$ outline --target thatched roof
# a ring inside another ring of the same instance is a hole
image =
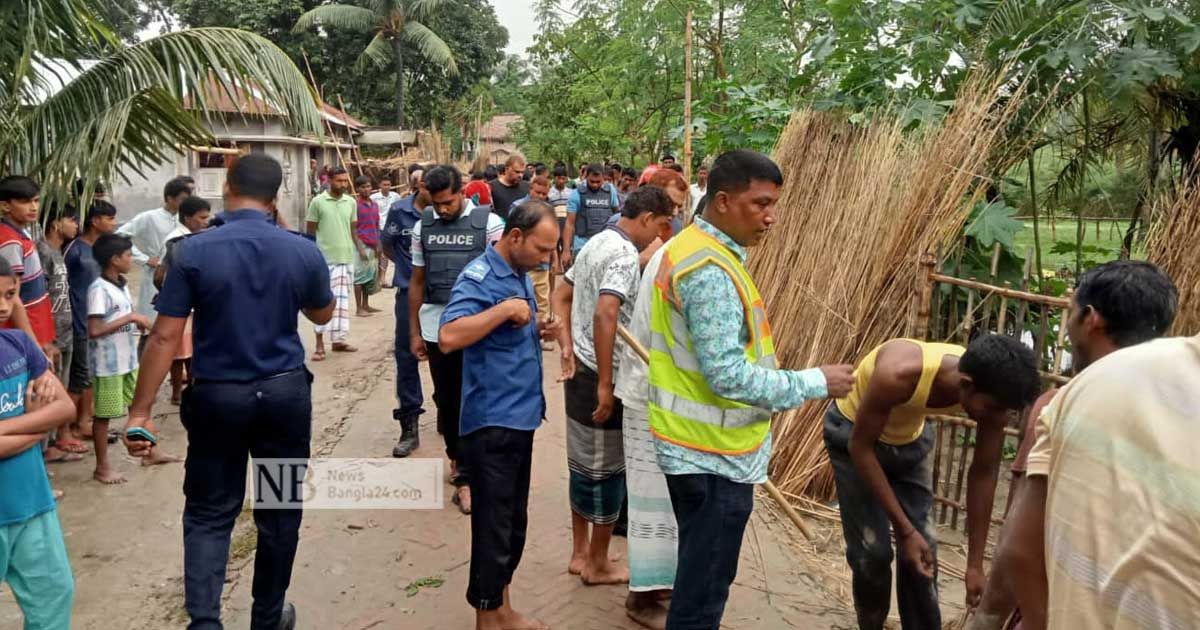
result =
[[[494,115],[491,119],[484,123],[480,131],[480,137],[483,142],[506,142],[512,138],[511,126],[523,120],[521,115],[509,113]]]

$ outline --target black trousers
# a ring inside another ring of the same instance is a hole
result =
[[[433,399],[437,407],[437,422],[438,430],[445,442],[445,451],[448,459],[457,463],[458,477],[452,481],[456,486],[468,485],[470,477],[460,455],[459,435],[463,379],[463,356],[462,351],[443,353],[436,344],[426,342],[431,377],[434,385]]]
[[[198,381],[184,390],[180,418],[188,433],[184,486],[185,502],[183,516],[185,605],[191,620],[188,630],[221,630],[220,608],[232,530],[243,505],[248,458],[309,458],[311,431],[311,374],[303,368],[274,377],[250,383],[219,383]],[[253,515],[257,529],[253,584],[252,629],[277,630],[298,544],[303,509],[254,510]]]
[[[482,610],[495,610],[503,604],[503,589],[510,584],[522,557],[525,544],[528,519],[528,502],[534,432],[497,427],[484,427],[461,438],[461,451],[472,472],[470,483],[472,498],[470,571],[467,600],[472,607]]]

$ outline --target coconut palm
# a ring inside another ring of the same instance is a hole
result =
[[[405,84],[404,43],[413,46],[427,59],[452,74],[457,74],[456,61],[447,43],[422,22],[433,12],[448,4],[447,0],[362,0],[362,6],[343,4],[330,4],[317,7],[305,13],[298,20],[292,32],[302,32],[316,26],[375,34],[357,59],[356,69],[363,72],[372,64],[381,67],[393,66],[395,72],[396,126],[403,127],[405,108]]]
[[[14,0],[0,14],[0,173],[24,173],[41,180],[44,198],[63,199],[77,177],[84,177],[90,191],[93,183],[116,173],[138,172],[169,159],[187,146],[211,144],[211,134],[202,123],[214,100],[253,93],[287,114],[300,131],[320,132],[320,120],[313,91],[292,61],[276,46],[258,35],[230,28],[194,29],[162,35],[131,46],[122,43],[99,16],[100,0]]]

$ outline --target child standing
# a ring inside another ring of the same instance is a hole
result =
[[[102,272],[87,290],[87,305],[90,370],[93,378],[94,400],[93,432],[96,458],[95,479],[106,484],[119,484],[127,480],[113,469],[109,463],[107,437],[110,420],[125,417],[136,386],[138,363],[138,330],[145,331],[150,325],[146,317],[134,311],[124,275],[133,268],[132,241],[127,237],[117,234],[106,234],[98,238],[93,246],[93,255]]]
[[[100,269],[94,257],[92,247],[100,236],[114,232],[116,228],[116,208],[105,200],[95,200],[85,214],[81,234],[67,245],[63,254],[68,276],[69,303],[71,308],[73,344],[70,365],[70,375],[68,390],[77,409],[76,424],[77,434],[84,439],[92,439],[93,394],[90,370],[89,349],[87,294],[91,284],[100,276]]]
[[[41,442],[51,430],[70,420],[74,414],[72,405],[60,382],[48,370],[48,360],[33,339],[21,330],[0,330],[0,400],[8,401],[0,407],[0,581],[7,582],[25,617],[25,627],[52,630],[69,630],[74,584],[63,536],[42,456]],[[0,324],[7,323],[18,301],[18,277],[9,263],[0,258]]]
[[[68,276],[63,253],[64,245],[76,238],[79,226],[77,220],[68,207],[60,206],[49,211],[43,237],[37,241],[37,248],[48,282],[49,296],[55,329],[55,345],[59,352],[57,360],[52,367],[57,377],[64,385],[68,384],[73,350],[73,317],[69,294]],[[71,429],[69,422],[56,430],[54,445],[46,450],[46,461],[68,461],[79,458],[79,454],[89,450]]]

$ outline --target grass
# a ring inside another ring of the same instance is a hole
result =
[[[1097,263],[1115,259],[1119,254],[1125,229],[1129,226],[1127,218],[1116,221],[1104,220],[1099,222],[1084,220],[1084,258]],[[1053,253],[1056,242],[1060,242],[1075,245],[1077,222],[1073,219],[1055,219],[1052,227],[1049,220],[1041,220],[1039,226],[1042,254],[1042,265],[1045,270],[1054,271],[1064,267],[1073,269],[1075,262],[1074,250],[1062,253]],[[1016,253],[1023,256],[1027,250],[1034,247],[1034,233],[1032,221],[1025,220],[1025,229],[1017,233],[1014,242]],[[1097,222],[1099,226],[1099,235],[1097,235]],[[1092,246],[1098,250],[1089,250]]]

